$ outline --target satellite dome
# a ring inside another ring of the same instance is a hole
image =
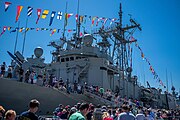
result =
[[[91,46],[93,42],[93,36],[89,34],[85,34],[83,38],[83,41],[84,45],[89,46]]]
[[[34,53],[37,58],[40,58],[43,54],[43,49],[40,47],[38,47],[34,49]]]

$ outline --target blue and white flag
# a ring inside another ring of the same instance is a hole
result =
[[[62,18],[62,12],[59,11],[57,14],[57,19],[61,20]]]
[[[28,8],[27,15],[30,16],[32,15],[33,9],[32,7],[28,6]]]
[[[49,25],[50,27],[52,23],[56,12],[54,11],[52,11],[50,21]]]

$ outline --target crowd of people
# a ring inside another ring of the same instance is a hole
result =
[[[148,109],[144,108],[141,106],[136,106],[136,108],[135,108],[131,105],[128,104],[128,102],[124,102],[121,107],[113,107],[108,105],[108,106],[102,105],[104,106],[98,105],[96,106],[91,103],[90,104],[86,103],[78,103],[73,106],[67,105],[65,106],[61,104],[56,108],[55,109],[51,117],[47,117],[39,116],[35,113],[39,110],[40,103],[37,99],[32,99],[29,103],[29,108],[28,110],[23,112],[19,115],[17,117],[15,110],[7,110],[7,111],[2,107],[4,106],[0,106],[0,120],[179,120],[180,111],[174,110],[154,110],[150,108]]]
[[[91,103],[90,104],[84,103],[77,103],[76,105],[72,106],[69,105],[65,106],[61,104],[56,108],[52,114],[52,118],[46,118],[41,116],[39,117],[35,114],[37,111],[39,107],[40,103],[38,100],[31,100],[29,104],[29,110],[28,110],[17,116],[16,117],[16,112],[13,110],[9,110],[5,111],[5,110],[1,105],[0,108],[0,120],[4,119],[7,120],[34,120],[43,119],[52,120],[50,119],[57,120],[61,120],[65,119],[72,120],[167,120],[180,120],[180,111],[176,110],[155,109],[144,107],[140,104],[138,100],[133,100],[125,98],[127,97],[121,98],[116,90],[114,93],[110,89],[104,90],[104,88],[99,86],[88,86],[86,82],[84,85],[80,85],[76,80],[74,83],[70,83],[68,78],[65,82],[61,77],[59,81],[53,74],[47,75],[48,74],[43,74],[43,76],[37,76],[36,74],[37,73],[32,70],[27,70],[24,74],[24,70],[20,67],[18,71],[18,79],[20,82],[24,82],[33,84],[35,83],[42,86],[48,87],[57,88],[58,90],[65,91],[69,94],[77,93],[79,94],[83,94],[84,92],[88,92],[101,98],[113,102],[114,106],[96,105],[96,106]],[[6,68],[7,67],[5,61],[1,66],[1,77],[5,77]],[[8,73],[6,77],[11,78],[12,78],[12,69],[10,65],[7,70],[7,74]],[[40,78],[41,83],[38,83],[38,77]]]

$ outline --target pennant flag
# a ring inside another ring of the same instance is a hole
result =
[[[80,16],[80,21],[82,24],[84,16]]]
[[[50,21],[49,25],[50,27],[52,23],[56,12],[54,11],[52,11]]]
[[[72,32],[72,30],[68,30],[68,32]]]
[[[54,29],[50,35],[51,37],[56,31],[56,29]]]
[[[10,31],[10,34],[12,32],[16,32],[17,28],[15,28],[15,29]]]
[[[95,19],[98,17],[93,17],[92,20],[92,27],[94,25]]]
[[[130,38],[130,42],[135,42],[136,41],[134,37],[132,35]]]
[[[29,6],[28,7],[27,16],[31,16],[32,14],[33,8]]]
[[[83,34],[84,33],[80,32],[80,36],[83,36]]]
[[[59,11],[57,14],[57,19],[61,20],[62,18],[62,12]]]
[[[58,29],[57,33],[61,32],[60,31],[60,29]]]
[[[3,30],[0,35],[0,37],[3,35],[6,30],[7,27],[5,26],[4,25]]]
[[[89,16],[89,21],[91,21],[91,16]]]
[[[75,17],[76,21],[77,23],[78,21],[78,15],[77,13]]]
[[[103,18],[104,22],[102,26],[103,29],[105,25],[108,19],[109,18]]]
[[[45,19],[47,16],[49,12],[49,10],[44,10],[42,14],[42,17],[41,18]]]
[[[26,33],[29,29],[30,31],[30,28],[26,28]]]
[[[16,21],[17,22],[20,15],[20,13],[22,10],[23,6],[17,6],[17,10]]]
[[[85,19],[84,20],[84,24],[86,24],[86,21],[87,15],[84,15]]]
[[[9,30],[13,27],[8,27],[8,31],[11,31]]]
[[[19,29],[19,32],[22,32],[25,28],[24,29],[23,27]]]
[[[145,53],[141,52],[141,56],[144,60],[144,54]]]
[[[65,13],[65,26],[67,26],[68,17],[69,18],[74,14],[70,13],[71,14]]]
[[[38,17],[36,21],[36,25],[37,24],[40,18],[41,13],[41,9],[37,9],[37,13]]]
[[[46,30],[46,28],[41,28],[41,31]]]
[[[103,19],[104,18],[98,18],[97,23],[96,21],[96,26],[98,26],[99,21]]]
[[[116,21],[116,18],[112,18],[114,19],[111,19],[110,25],[112,25],[113,22]]]
[[[39,31],[40,29],[41,28],[36,28],[36,31]]]
[[[6,12],[11,4],[11,2],[5,2],[5,12]]]

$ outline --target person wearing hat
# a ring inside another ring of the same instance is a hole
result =
[[[38,120],[38,116],[35,114],[38,110],[40,104],[38,100],[34,99],[32,99],[29,104],[29,110],[24,112],[20,115],[19,120],[28,120],[26,119],[31,120]]]
[[[86,120],[85,117],[87,115],[89,107],[89,104],[85,103],[82,103],[79,108],[79,111],[76,112],[70,116],[69,120]]]

